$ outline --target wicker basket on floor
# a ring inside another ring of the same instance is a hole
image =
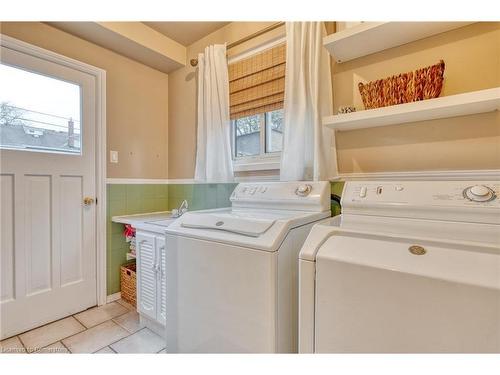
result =
[[[121,298],[129,303],[135,307],[136,307],[136,294],[137,296],[136,287],[136,265],[135,261],[122,265],[121,268],[120,278],[121,294]]]
[[[367,83],[366,84],[360,83],[358,85],[365,109],[371,109],[400,104],[435,98],[439,97],[443,85],[445,65],[444,61],[440,60],[437,64],[410,72],[401,74]]]

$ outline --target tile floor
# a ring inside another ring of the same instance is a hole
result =
[[[122,300],[118,300],[99,307],[95,307],[46,325],[4,340],[0,342],[0,353],[31,353],[35,354],[46,353],[60,354],[75,353],[165,353],[165,340],[147,328],[142,326],[139,321],[139,316],[134,307]]]

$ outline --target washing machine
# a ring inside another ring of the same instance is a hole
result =
[[[220,209],[187,212],[166,229],[167,350],[171,353],[282,353],[297,352],[298,320],[298,255],[307,235],[314,224],[331,216],[330,205],[330,184],[326,182],[268,182],[264,183],[239,183],[230,197],[231,207]]]
[[[342,215],[313,227],[300,253],[299,328],[300,352],[305,353],[437,353],[500,352],[500,218],[499,181],[353,181],[345,184],[342,196]]]

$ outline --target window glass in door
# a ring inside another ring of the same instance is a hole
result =
[[[11,66],[1,63],[0,68],[0,129],[0,147],[6,149],[26,150],[44,152],[59,152],[71,154],[81,154],[82,143],[81,132],[81,89],[79,85],[55,78],[28,71],[15,66]]]

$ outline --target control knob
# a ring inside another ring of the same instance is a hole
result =
[[[463,194],[465,198],[471,201],[476,202],[487,202],[495,199],[496,195],[494,191],[490,188],[484,185],[474,185],[464,189]]]
[[[305,185],[299,185],[295,191],[295,194],[299,196],[304,197],[308,195],[311,191],[312,190],[312,186],[308,184],[303,184]]]

